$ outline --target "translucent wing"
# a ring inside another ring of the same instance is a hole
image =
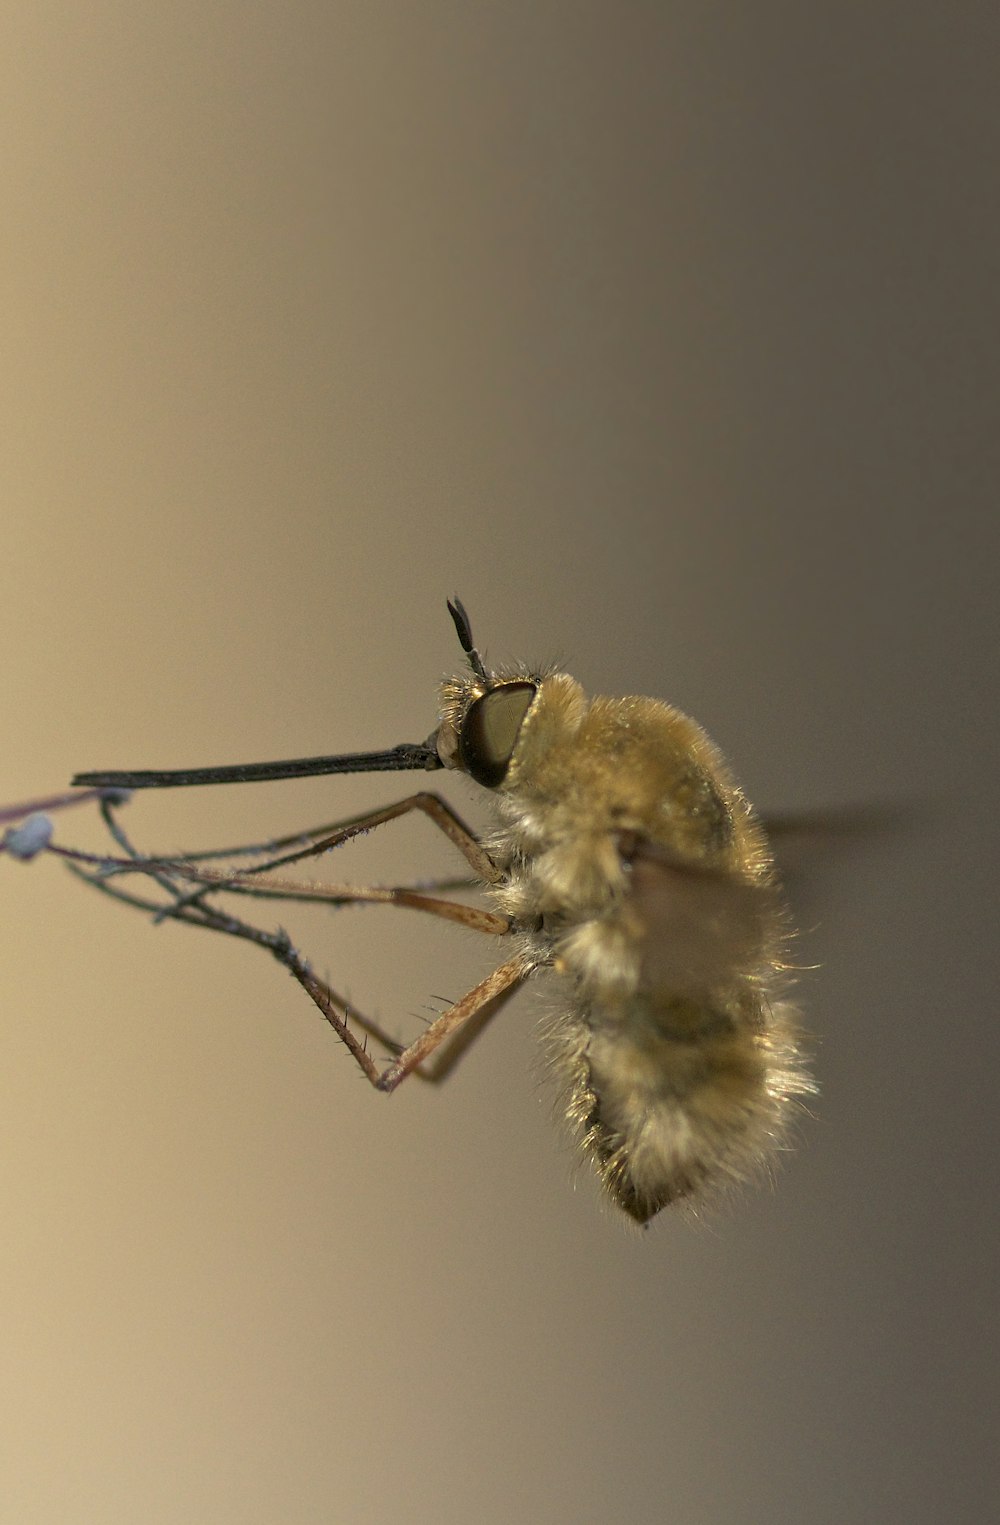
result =
[[[623,856],[630,865],[630,909],[637,921],[643,947],[641,971],[645,985],[691,995],[755,972],[779,955],[786,928],[784,890],[800,908],[827,854],[846,847],[854,851],[912,820],[912,809],[871,806],[786,814],[767,818],[764,825],[776,851],[779,882],[756,882],[722,870],[686,861],[645,837],[623,843]]]
[[[768,814],[762,821],[775,857],[780,882],[794,908],[797,921],[822,911],[824,884],[829,867],[846,854],[852,862],[868,852],[884,853],[892,840],[915,829],[934,814],[932,802],[906,801],[893,803],[883,802]]]
[[[629,909],[639,923],[643,947],[641,970],[644,984],[682,994],[697,994],[731,981],[736,976],[753,974],[772,953],[781,928],[781,901],[776,887],[768,883],[755,883],[736,875],[683,861],[653,841],[641,838],[627,857],[630,864]]]

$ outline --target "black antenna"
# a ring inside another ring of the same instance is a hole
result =
[[[479,653],[474,644],[469,618],[465,608],[456,595],[453,600],[447,600],[447,606],[455,625],[459,640],[474,672],[483,682],[489,684],[490,680]]]

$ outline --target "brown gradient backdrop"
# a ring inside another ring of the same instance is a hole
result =
[[[702,719],[762,806],[918,800],[907,826],[814,860],[798,900],[807,1007],[823,1094],[781,1181],[699,1228],[673,1218],[629,1236],[573,1164],[534,1064],[537,994],[519,998],[446,1089],[375,1097],[289,979],[255,950],[135,916],[74,884],[51,859],[23,868],[4,859],[0,1163],[3,1524],[634,1522],[722,1525],[982,1521],[990,1513],[992,1237],[996,1190],[996,968],[986,762],[995,727],[989,362],[996,347],[995,6],[124,3],[8,7],[0,69],[4,798],[60,787],[79,767],[184,765],[373,747],[428,734],[437,682],[459,656],[443,601],[458,590],[491,657],[562,658],[592,691],[662,694]],[[402,1024],[485,973],[490,947],[402,912],[297,916],[296,935],[357,1002]],[[127,819],[142,845],[167,849],[290,830],[393,798],[399,781],[372,778],[137,797]],[[421,824],[391,828],[342,859],[345,877],[384,879],[447,869],[449,855]],[[100,840],[83,816],[59,823],[65,840]]]

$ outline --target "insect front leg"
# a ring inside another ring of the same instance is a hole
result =
[[[177,907],[200,905],[215,888],[228,888],[246,893],[268,893],[264,880],[256,876],[270,875],[274,870],[312,858],[414,810],[420,810],[457,846],[479,879],[491,884],[499,883],[503,875],[473,833],[441,797],[427,790],[383,808],[339,823],[277,839],[271,843],[178,855],[166,863],[167,869],[196,881],[198,887],[183,895],[160,879],[163,888],[169,888]],[[485,931],[505,931],[498,918],[468,908],[448,907],[446,902],[433,903],[428,897],[402,887],[392,891],[337,894],[336,890],[287,885],[271,879],[271,893],[289,898],[339,900],[382,900],[428,910]],[[194,865],[217,859],[267,852],[271,854],[244,870],[194,870]],[[137,862],[141,856],[126,842],[107,802],[101,812],[114,838]],[[175,913],[173,908],[161,912],[161,918]],[[275,850],[291,846],[294,850],[280,853]],[[152,872],[152,863],[142,871]]]
[[[491,885],[500,881],[502,874],[474,834],[440,795],[427,791],[421,791],[391,805],[356,818],[342,825],[305,847],[255,866],[255,871],[260,872],[283,866],[319,854],[415,810],[425,814],[438,829],[457,847],[478,877]]]

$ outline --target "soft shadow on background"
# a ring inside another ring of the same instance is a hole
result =
[[[4,800],[57,788],[78,768],[188,765],[366,748],[422,738],[433,728],[436,684],[459,660],[444,598],[458,591],[491,658],[561,659],[591,691],[668,697],[704,722],[762,808],[913,802],[904,824],[815,855],[800,883],[801,988],[823,1091],[778,1182],[700,1226],[666,1216],[645,1235],[627,1234],[571,1159],[534,1060],[538,993],[519,996],[447,1088],[374,1096],[288,977],[255,950],[140,919],[70,881],[55,862],[0,863],[4,916],[0,1146],[4,1392],[0,1422],[0,1520],[79,1522],[663,1522],[693,1525],[982,1522],[993,1487],[996,1105],[995,765],[996,55],[996,7],[199,4],[34,6],[8,17],[0,76],[2,407]],[[404,1028],[487,972],[493,952],[473,936],[388,910],[296,917],[313,960],[358,1002]],[[143,847],[174,849],[287,831],[393,798],[391,777],[137,797],[128,824]],[[408,822],[350,850],[343,877],[379,880],[447,870],[452,860],[429,828]],[[65,839],[97,845],[93,821],[61,821]],[[451,779],[448,796],[474,816],[472,792]]]

